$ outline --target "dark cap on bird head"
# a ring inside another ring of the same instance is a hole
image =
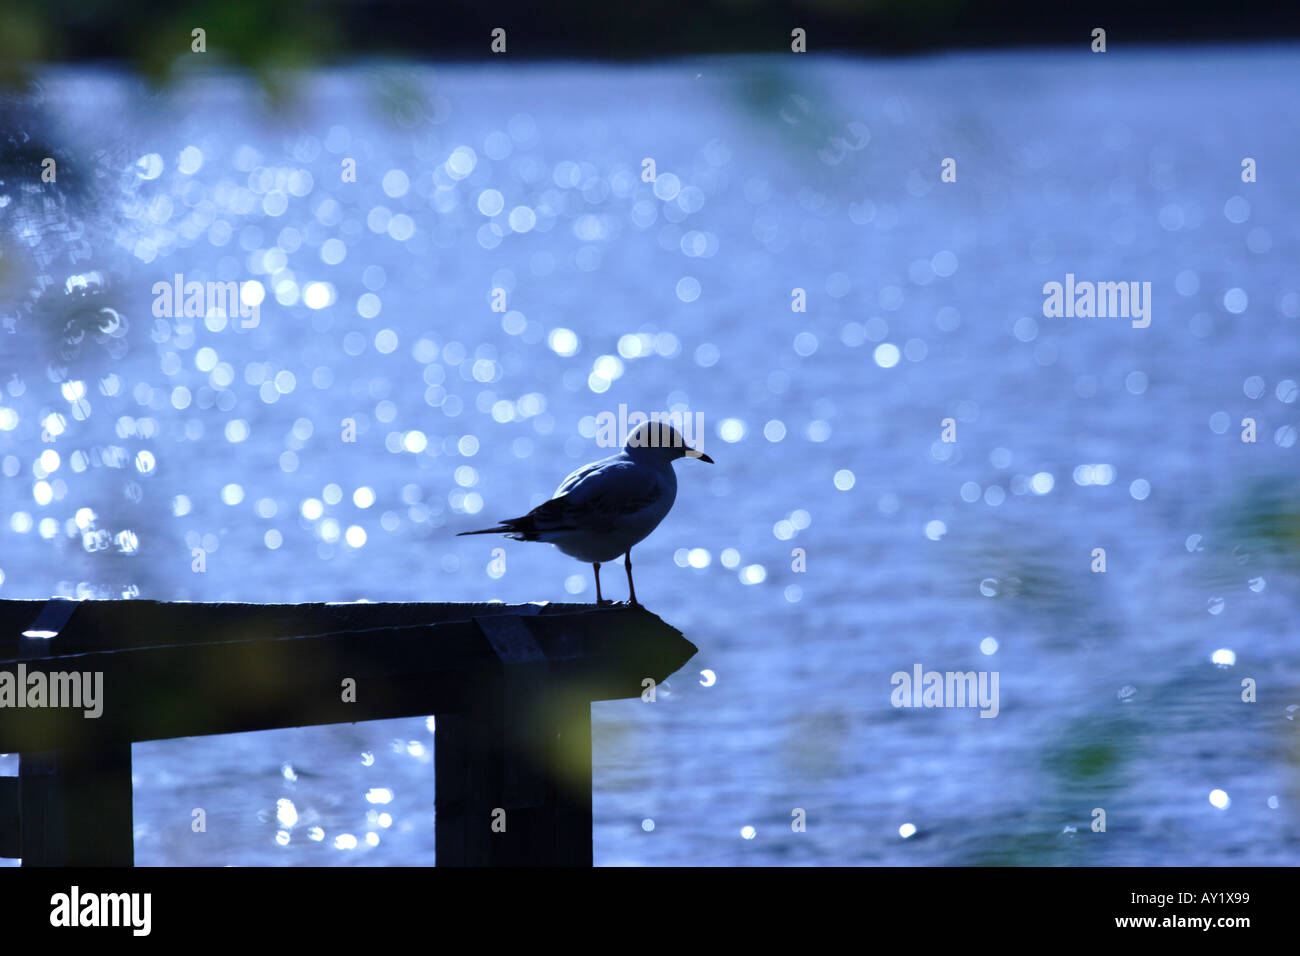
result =
[[[684,457],[694,458],[709,463],[714,463],[712,458],[688,444],[680,432],[671,423],[655,420],[650,420],[639,425],[629,436],[624,450],[630,453],[638,449],[652,449],[659,450],[662,457],[668,462]]]

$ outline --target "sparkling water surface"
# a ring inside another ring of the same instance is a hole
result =
[[[116,73],[80,68],[43,74],[38,96],[6,107],[13,134],[63,149],[67,205],[50,204],[7,165],[0,210],[0,597],[82,596],[253,602],[594,600],[590,570],[549,547],[453,535],[540,504],[572,467],[601,456],[595,417],[627,410],[701,413],[711,466],[683,460],[674,512],[636,552],[638,596],[701,649],[656,697],[594,705],[595,853],[599,864],[1295,864],[1300,861],[1300,669],[1295,655],[1300,536],[1296,441],[1300,312],[1297,50],[1264,47],[956,55],[885,61],[790,57],[685,60],[652,65],[356,66],[304,76],[279,100],[248,79],[199,74],[159,92]],[[433,720],[420,718],[135,745],[137,863],[371,865],[433,863]],[[926,670],[999,672],[1000,710],[893,708],[891,674]],[[1153,321],[1044,317],[1044,282],[1150,282]],[[235,281],[259,317],[156,317],[154,283]],[[609,595],[625,597],[622,570],[608,570]],[[1258,182],[1241,181],[1244,157],[1257,161]]]

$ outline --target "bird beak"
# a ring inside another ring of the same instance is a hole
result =
[[[687,448],[687,457],[694,458],[707,463],[713,464],[714,460],[710,456],[699,451],[693,448]]]

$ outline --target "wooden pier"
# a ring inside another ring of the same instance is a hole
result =
[[[75,708],[0,706],[0,753],[20,753],[20,774],[0,779],[0,856],[21,857],[24,866],[128,866],[133,864],[131,744],[137,741],[435,714],[436,863],[440,865],[592,865],[590,702],[641,696],[646,677],[660,683],[692,658],[697,649],[676,630],[640,606],[365,603],[279,605],[88,601],[0,601],[0,674],[102,674],[102,714],[94,718]]]

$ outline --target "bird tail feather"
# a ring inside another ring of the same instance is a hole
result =
[[[533,541],[538,540],[535,520],[530,514],[522,517],[502,520],[497,527],[457,533],[457,536],[481,534],[502,533],[516,540],[527,541]]]

